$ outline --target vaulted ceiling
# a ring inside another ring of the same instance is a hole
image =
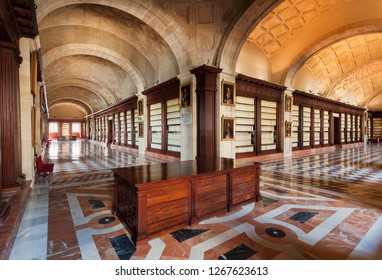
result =
[[[318,93],[323,96],[375,110],[382,110],[382,0],[272,0],[268,1],[240,0],[81,0],[56,1],[52,0],[35,0],[40,38],[43,66],[51,117],[76,109],[84,115],[94,112],[153,86],[156,82],[188,74],[189,70],[202,64],[218,66],[231,75],[244,69],[244,74],[308,92]],[[243,68],[243,63],[252,65]],[[243,51],[250,45],[249,51]]]
[[[312,92],[330,98],[374,110],[382,110],[382,71],[382,1],[368,0],[282,0],[257,24],[247,40],[256,44],[270,61],[274,80],[293,88],[299,87],[306,92]],[[302,79],[314,81],[309,84],[303,82]]]

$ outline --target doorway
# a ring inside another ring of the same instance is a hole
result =
[[[113,120],[108,120],[107,124],[108,122],[107,130],[108,128],[107,144],[111,144],[113,141]]]
[[[339,117],[335,117],[333,118],[334,124],[334,144],[341,144],[341,124],[340,119]]]

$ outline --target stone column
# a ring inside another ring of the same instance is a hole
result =
[[[196,78],[197,112],[197,158],[203,159],[216,157],[217,153],[216,120],[216,103],[217,81],[217,76],[222,70],[222,69],[205,65],[203,65],[190,71]]]
[[[180,81],[181,88],[188,87],[189,84],[191,99],[190,106],[181,107],[180,111],[181,117],[181,126],[180,130],[181,144],[181,160],[193,160],[196,156],[196,137],[194,137],[196,134],[196,130],[194,131],[195,126],[196,122],[196,93],[195,95],[196,82],[193,75],[186,73],[187,74],[177,76]]]
[[[135,120],[137,120],[137,121],[134,126],[138,126],[137,132],[134,139],[138,139],[138,146],[139,154],[141,155],[145,155],[147,149],[148,133],[149,129],[148,116],[150,113],[148,110],[147,103],[147,99],[146,95],[138,94],[138,101],[142,100],[143,104],[143,115],[139,115],[139,107],[137,112],[138,116],[135,116]],[[139,137],[139,122],[143,122],[143,137]]]
[[[216,100],[217,116],[218,116],[216,129],[217,141],[219,144],[217,147],[217,154],[221,157],[234,159],[236,156],[236,138],[232,141],[222,141],[222,117],[230,117],[235,118],[236,113],[235,106],[226,106],[222,105],[222,91],[223,93],[222,85],[223,81],[234,84],[235,82],[236,75],[228,73],[223,72],[219,74],[218,88],[217,92],[218,92]],[[234,126],[234,130],[236,129]]]
[[[31,47],[34,43],[33,39],[22,38],[20,41],[20,45],[21,55],[23,58],[23,62],[20,67],[20,78],[21,114],[22,156],[22,170],[26,175],[26,180],[32,180],[34,173],[34,149],[32,135],[32,121],[31,119],[33,107],[33,97],[31,91],[31,63],[30,59]]]

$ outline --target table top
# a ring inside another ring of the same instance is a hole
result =
[[[121,177],[130,183],[136,185],[167,180],[174,179],[208,173],[212,173],[226,171],[236,168],[258,165],[260,164],[256,162],[248,162],[225,158],[211,158],[207,159],[200,159],[176,162],[164,163],[118,168],[111,169],[114,173]]]

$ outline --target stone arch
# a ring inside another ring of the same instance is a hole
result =
[[[346,26],[334,31],[327,35],[326,39],[320,39],[315,42],[311,45],[300,51],[299,57],[291,66],[285,76],[283,80],[284,85],[291,86],[294,77],[298,71],[310,57],[311,57],[316,53],[324,48],[329,46],[337,42],[356,35],[378,32],[382,32],[382,20],[378,22],[373,21],[365,22],[357,24],[358,25],[352,24],[350,26]]]
[[[157,4],[153,2],[142,4],[142,2],[137,0],[125,1],[90,0],[74,0],[69,4],[96,4],[108,6],[124,11],[143,21],[157,32],[167,43],[175,55],[181,73],[188,71],[191,67],[200,65],[202,62],[198,55],[196,50],[189,37],[183,29],[179,28],[180,24],[174,17],[167,13],[165,9],[158,5],[156,6],[154,11],[150,11],[150,7]],[[51,12],[57,9],[69,5],[64,1],[46,1],[38,7],[39,11],[38,16],[38,22]]]
[[[140,92],[146,88],[147,84],[143,75],[139,70],[139,69],[132,64],[125,58],[121,55],[109,49],[99,46],[95,45],[91,45],[91,49],[88,44],[71,44],[58,47],[47,52],[43,56],[44,67],[47,67],[54,61],[67,56],[78,55],[87,55],[94,56],[108,60],[117,65],[121,68],[126,71],[127,74],[131,76],[137,88],[137,91]]]
[[[55,100],[49,104],[49,107],[52,108],[56,105],[63,103],[72,103],[77,105],[81,107],[86,111],[88,115],[93,113],[93,109],[92,108],[89,104],[84,101],[80,99],[74,98],[61,98],[63,99],[59,99]]]
[[[237,22],[231,28],[229,32],[227,32],[225,38],[222,39],[222,43],[218,51],[216,61],[216,65],[221,68],[223,68],[225,72],[231,73],[235,73],[236,63],[242,48],[247,39],[253,30],[256,26],[264,17],[267,13],[284,0],[275,0],[270,3],[267,1],[255,2],[245,11]]]
[[[73,77],[66,77],[68,78],[57,80],[53,80],[55,81],[50,82],[49,92],[47,94],[48,97],[50,92],[54,92],[56,89],[64,87],[68,87],[70,86],[83,88],[90,91],[99,97],[105,105],[109,105],[117,102],[118,101],[118,97],[116,97],[114,93],[110,92],[107,88],[107,86],[103,87],[97,83],[94,82],[89,80],[75,78]]]

